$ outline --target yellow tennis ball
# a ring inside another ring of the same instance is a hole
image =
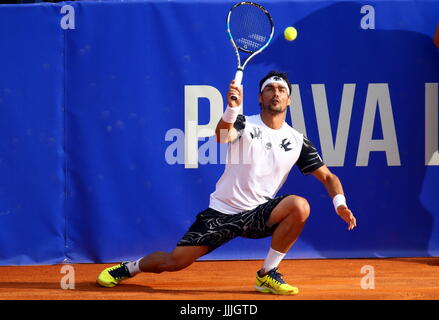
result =
[[[294,27],[290,26],[284,30],[284,36],[286,40],[291,41],[295,40],[297,36],[297,31]]]

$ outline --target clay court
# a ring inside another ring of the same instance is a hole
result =
[[[5,300],[214,300],[335,300],[343,299],[350,300],[378,300],[439,299],[439,257],[430,258],[345,259],[286,260],[282,262],[280,270],[287,282],[299,287],[300,293],[296,296],[279,296],[258,293],[253,288],[255,271],[260,267],[262,261],[199,261],[184,270],[176,273],[148,274],[141,274],[132,279],[126,280],[122,285],[112,288],[101,288],[94,283],[100,271],[111,264],[73,264],[75,289],[62,289],[61,284],[63,277],[72,275],[71,273],[61,274],[62,265],[40,266],[0,266],[0,299]],[[363,277],[369,276],[369,287],[371,278],[370,267],[374,270],[373,289],[362,289],[361,284]],[[362,266],[370,266],[367,273],[361,273]]]

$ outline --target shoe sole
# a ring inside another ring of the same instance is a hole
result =
[[[277,291],[271,288],[267,287],[263,287],[255,286],[255,289],[260,292],[263,293],[269,293],[279,295],[295,295],[299,293],[299,291],[298,289],[291,291]]]
[[[98,279],[97,279],[96,283],[101,286],[106,288],[110,288],[115,286],[117,285],[113,283],[109,283],[103,282]]]

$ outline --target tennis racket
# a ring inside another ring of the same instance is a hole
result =
[[[243,1],[234,5],[229,11],[227,17],[227,31],[236,54],[237,60],[237,70],[235,76],[235,85],[240,85],[242,81],[244,68],[251,59],[265,49],[272,40],[274,32],[274,26],[272,18],[268,11],[260,5],[252,2]],[[240,52],[246,53],[247,57],[242,65],[241,60]],[[237,99],[237,96],[232,96],[233,101]]]

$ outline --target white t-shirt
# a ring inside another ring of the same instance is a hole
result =
[[[225,171],[216,184],[216,190],[211,194],[209,207],[226,214],[234,214],[253,209],[269,200],[274,198],[286,180],[291,169],[296,162],[304,175],[324,165],[315,148],[309,140],[285,122],[280,129],[275,130],[265,125],[259,114],[251,116],[240,115],[234,125],[240,134],[238,138],[229,144]]]

